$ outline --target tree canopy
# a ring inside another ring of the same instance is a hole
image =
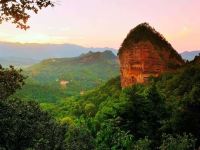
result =
[[[39,10],[40,10],[49,6],[53,7],[54,5],[54,3],[50,0],[0,0],[0,24],[4,22],[11,21],[11,23],[16,24],[17,26],[17,28],[23,29],[25,30],[29,28],[28,24],[27,26],[27,21],[28,21],[30,17],[30,13],[34,13],[37,14]]]
[[[0,65],[0,99],[5,99],[9,97],[10,95],[14,94],[16,90],[21,88],[24,84],[24,81],[25,77],[21,74],[22,70],[16,70],[13,66],[9,66],[11,67],[6,69],[4,68]]]
[[[2,150],[7,149],[12,150],[19,149],[17,150],[32,149],[46,149],[44,150],[53,149],[64,149],[63,146],[64,136],[66,131],[66,127],[61,125],[54,120],[47,112],[41,110],[40,106],[36,102],[30,101],[26,102],[19,99],[14,99],[10,97],[14,94],[16,90],[20,89],[24,83],[24,77],[21,72],[21,70],[17,70],[13,67],[5,69],[0,66],[0,149]]]

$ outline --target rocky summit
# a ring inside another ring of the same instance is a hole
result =
[[[166,39],[158,32],[147,23],[143,23],[133,28],[127,36],[122,44],[121,48],[119,50],[118,54],[120,62],[121,80],[121,85],[123,88],[131,86],[138,83],[147,83],[149,76],[158,76],[164,72],[172,71],[183,65],[185,63],[181,57]]]

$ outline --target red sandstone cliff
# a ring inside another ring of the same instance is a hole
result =
[[[180,66],[184,64],[184,62],[180,56],[178,54],[164,38],[157,32],[147,24],[146,23],[138,26],[132,30],[124,41],[119,51],[120,68],[121,74],[121,84],[123,88],[126,87],[130,86],[137,83],[145,83],[151,75],[152,76],[157,76],[164,72],[173,70]]]

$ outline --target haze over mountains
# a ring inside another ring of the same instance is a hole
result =
[[[82,53],[86,53],[90,51],[96,52],[99,51],[101,52],[109,49],[115,53],[116,53],[116,50],[111,48],[96,48],[90,47],[92,48],[86,47],[85,47],[73,44],[38,44],[34,43],[30,44],[12,43],[8,43],[0,42],[0,57],[4,57],[27,58],[31,58],[37,60],[41,60],[45,59],[50,58],[76,57],[82,54]]]
[[[117,50],[112,48],[106,48],[108,47],[103,48],[85,47],[73,44],[40,44],[32,43],[28,44],[14,43],[0,42],[0,62],[3,66],[16,65],[14,66],[25,67],[30,66],[36,63],[38,63],[42,60],[50,58],[58,58],[73,57],[77,57],[82,54],[84,53],[88,53],[90,51],[95,52],[100,51],[98,52],[102,52],[106,50],[110,50],[115,54],[117,54]],[[191,60],[197,55],[200,53],[200,51],[186,51],[182,53],[181,54],[181,55],[184,59]]]
[[[182,58],[183,58],[190,61],[194,59],[194,57],[200,54],[200,50],[195,50],[197,51],[185,51],[181,53]]]
[[[0,64],[5,67],[10,67],[8,66],[12,65],[16,67],[20,67],[25,68],[23,67],[28,67],[39,62],[40,61],[35,59],[29,58],[13,57],[5,57],[1,56],[0,59]]]

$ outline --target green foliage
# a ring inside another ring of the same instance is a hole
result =
[[[55,122],[47,113],[42,111],[38,105],[34,102],[25,102],[18,100],[5,100],[0,102],[0,147],[8,149],[25,149],[29,148],[40,149],[61,149],[62,147],[62,140],[64,140],[64,138],[65,128],[56,123]]]
[[[69,116],[73,118],[74,120],[76,117],[80,117],[82,114],[86,114],[84,113],[84,109],[83,104],[82,106],[80,102],[79,102],[77,97],[71,97],[66,99],[59,101],[61,102],[55,103],[41,103],[40,105],[43,109],[47,111],[54,117],[59,120],[61,120],[61,119],[66,117],[66,116],[70,117]]]
[[[184,67],[176,72],[172,73],[166,74],[155,80],[157,85],[167,97],[171,97],[175,96],[178,100],[183,100],[183,97],[191,91],[193,87],[198,86],[199,88],[200,82],[200,65],[193,65],[189,64]]]
[[[12,66],[9,66],[11,67],[7,69],[3,68],[2,68],[1,64],[0,66],[0,99],[5,99],[7,98],[14,93],[17,89],[21,89],[24,84],[24,81],[23,80],[25,79],[23,75],[21,74],[22,70],[14,70],[16,69]]]
[[[185,132],[188,136],[190,133],[197,139],[196,143],[197,147],[199,146],[200,133],[198,132],[200,127],[199,121],[200,115],[199,101],[200,69],[198,65],[189,65],[173,73],[167,73],[158,78],[152,78],[148,85],[134,85],[133,87],[121,90],[119,77],[110,80],[102,86],[86,93],[82,96],[67,98],[56,104],[53,104],[54,116],[60,120],[66,116],[72,117],[76,125],[81,119],[84,123],[86,129],[90,131],[91,138],[96,141],[95,148],[98,149],[145,149],[154,149],[163,145],[162,136],[163,133],[170,134],[177,134],[181,135]],[[174,145],[185,147],[185,143],[176,142]],[[165,144],[170,144],[170,141],[166,141]],[[52,111],[52,106],[49,106],[51,113]]]
[[[119,99],[119,97],[121,90],[119,79],[119,77],[110,80],[105,84],[94,90],[87,92],[83,95],[81,96],[77,96],[63,99],[56,103],[42,103],[40,104],[43,109],[47,111],[58,120],[62,120],[62,118],[69,117],[73,118],[73,120],[74,120],[82,116],[86,118],[96,117],[97,119],[96,115],[103,119],[103,115],[100,115],[102,111],[103,114],[105,112],[100,109],[106,109],[106,105],[109,110],[108,106],[109,107],[116,107],[113,105],[121,105],[121,103]],[[99,115],[96,114],[98,113]]]
[[[167,98],[169,112],[170,112],[171,116],[162,128],[169,133],[176,133],[181,134],[184,132],[188,133],[186,134],[192,133],[197,139],[197,143],[199,146],[200,140],[200,134],[199,130],[200,126],[200,103],[199,99],[200,91],[200,66],[198,65],[192,65],[190,64],[183,68],[174,74],[167,75],[167,78],[164,74],[157,82],[157,85],[166,96]]]
[[[41,103],[46,102],[53,102],[60,101],[60,99],[67,98],[71,96],[80,95],[84,94],[87,91],[91,89],[99,86],[103,83],[109,79],[118,75],[119,73],[119,65],[117,61],[116,56],[110,51],[106,51],[104,52],[100,52],[92,53],[92,52],[73,58],[65,58],[51,59],[45,60],[38,64],[26,69],[24,74],[28,76],[28,79],[26,80],[26,84],[21,90],[17,92],[15,96],[24,99],[28,99],[37,101]],[[61,81],[66,81],[65,85],[60,84]]]
[[[90,116],[94,116],[96,113],[96,106],[92,103],[87,103],[84,108],[85,114],[90,117]]]
[[[133,136],[130,134],[122,130],[118,127],[116,127],[111,123],[108,122],[108,123],[103,124],[100,131],[97,134],[96,140],[97,150],[103,150],[101,149],[108,150],[131,150],[132,148]]]
[[[144,85],[135,85],[129,88],[121,89],[119,77],[111,79],[106,83],[99,87],[82,95],[78,96],[64,98],[54,103],[42,103],[40,104],[43,109],[49,112],[50,115],[55,117],[60,124],[56,123],[48,114],[40,110],[39,106],[32,102],[14,101],[14,102],[6,100],[1,102],[2,120],[0,125],[8,126],[4,132],[1,127],[2,136],[9,135],[8,142],[11,138],[15,147],[15,138],[22,136],[18,134],[18,129],[12,121],[16,119],[19,123],[20,128],[22,127],[26,130],[22,133],[31,144],[24,144],[34,148],[39,145],[48,146],[47,149],[54,146],[58,149],[94,149],[133,150],[149,150],[159,148],[162,150],[167,149],[192,149],[200,147],[200,101],[199,97],[200,93],[200,66],[197,64],[187,64],[186,66],[172,73],[166,73],[157,78],[152,78],[148,84]],[[22,125],[21,120],[27,124],[27,128]],[[24,134],[31,132],[31,136]],[[53,139],[54,143],[48,144]],[[38,129],[35,123],[39,125]],[[65,131],[66,126],[69,129]],[[65,134],[65,140],[62,139]],[[48,137],[55,137],[50,139]],[[17,137],[14,136],[16,133]]]
[[[83,125],[80,125],[73,128],[70,128],[66,135],[65,144],[65,148],[71,150],[92,150],[96,149],[94,147],[94,139],[91,134],[89,130]]]
[[[162,144],[159,149],[162,150],[194,150],[195,148],[195,141],[196,141],[192,135],[190,134],[188,135],[184,133],[181,137],[181,135],[171,136],[173,135],[168,135],[164,134],[163,136],[163,140]]]
[[[97,108],[101,107],[101,105],[103,102],[107,102],[107,98],[108,100],[111,96],[112,99],[116,99],[120,97],[119,96],[121,92],[120,78],[118,77],[110,79],[107,83],[102,86],[99,87],[92,91],[90,91],[81,97],[80,101],[83,102],[90,102],[96,105]]]
[[[26,102],[20,100],[14,99],[8,99],[12,94],[23,85],[23,81],[24,77],[21,73],[21,70],[15,70],[13,66],[8,69],[0,68],[0,83],[1,87],[0,108],[0,149],[10,149],[8,150],[23,149],[63,149],[63,143],[65,131],[65,128],[57,123],[49,116],[47,112],[42,111],[37,103],[32,101]]]
[[[150,86],[151,87],[146,88],[143,86],[138,85],[128,89],[125,89],[122,93],[123,97],[120,99],[126,99],[126,103],[124,104],[123,109],[119,108],[118,114],[116,115],[119,118],[117,122],[119,127],[120,127],[126,131],[130,131],[131,135],[132,133],[136,139],[144,138],[147,136],[154,140],[160,137],[158,135],[158,131],[162,125],[161,123],[166,117],[166,111],[165,104],[163,100],[163,98],[159,93],[154,85]]]
[[[144,139],[140,139],[134,143],[133,149],[136,150],[150,150],[151,149],[150,144],[151,146],[151,142],[146,136]]]
[[[70,117],[65,117],[60,120],[61,125],[65,125],[69,127],[69,128],[73,128],[75,125],[75,124],[74,120]]]

